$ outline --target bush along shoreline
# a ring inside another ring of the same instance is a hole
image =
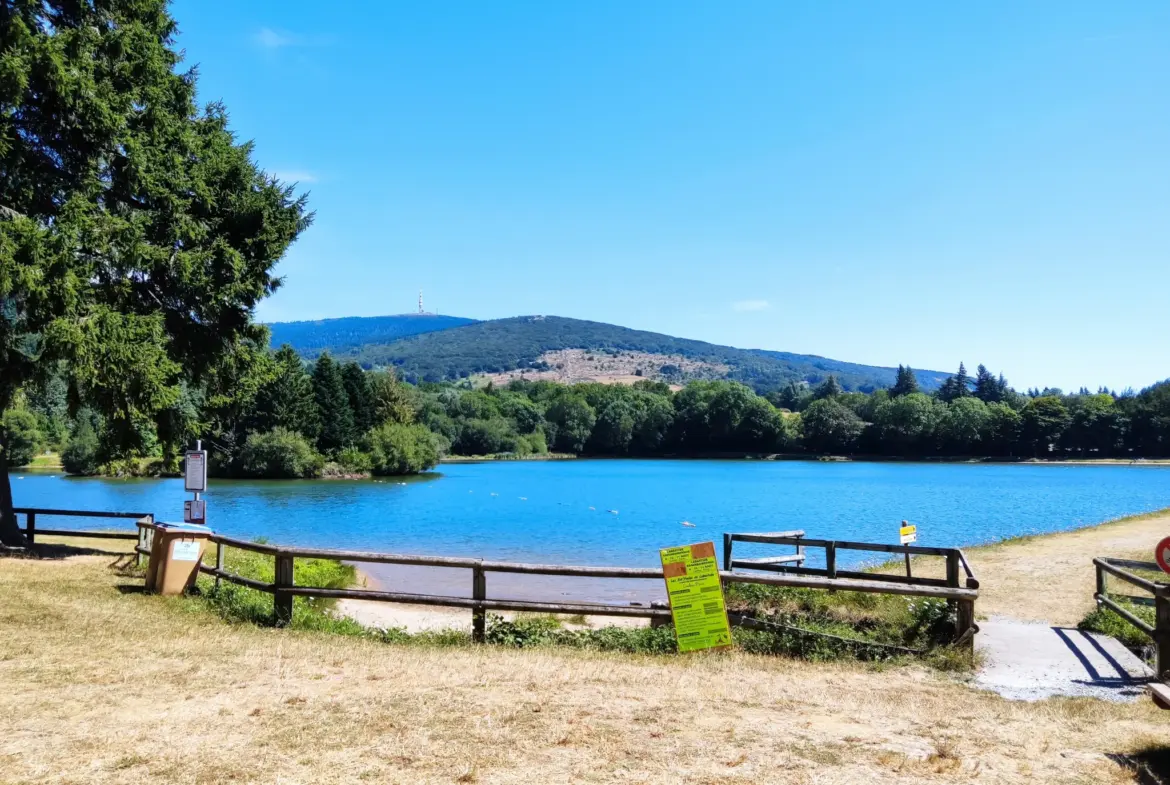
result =
[[[51,379],[26,391],[2,420],[11,465],[24,465],[45,450],[57,451],[68,474],[150,476],[177,472],[183,448],[199,437],[212,452],[211,469],[216,476],[256,479],[345,478],[418,474],[442,462],[590,457],[921,460],[930,461],[1128,461],[1170,459],[1170,381],[1135,392],[1035,390],[1020,394],[981,365],[973,378],[963,367],[933,394],[920,391],[913,370],[900,366],[895,386],[870,392],[846,391],[831,375],[815,386],[801,380],[762,395],[735,381],[698,379],[678,389],[646,378],[631,385],[514,380],[505,386],[474,387],[470,382],[406,384],[390,369],[364,369],[353,362],[339,363],[325,353],[309,365],[289,346],[258,354],[232,396],[213,395],[211,389],[184,388],[184,397],[154,420],[113,421],[87,409],[71,412],[65,382]]]

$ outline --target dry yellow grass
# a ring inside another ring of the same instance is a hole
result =
[[[981,584],[977,612],[980,616],[1002,615],[1025,621],[1044,621],[1059,625],[1075,625],[1094,608],[1095,573],[1091,560],[1098,555],[1152,561],[1155,543],[1170,533],[1170,509],[1157,512],[1124,518],[1104,524],[1061,533],[1010,540],[1003,543],[964,550]],[[924,559],[911,565],[915,575],[943,577],[942,559]],[[901,571],[900,567],[890,564],[889,571]]]
[[[1015,704],[918,667],[876,669],[859,665],[821,665],[741,655],[685,658],[648,658],[565,651],[517,651],[490,647],[442,649],[384,645],[362,640],[222,624],[191,602],[137,594],[140,580],[119,577],[109,566],[117,556],[88,555],[44,562],[0,559],[0,782],[174,783],[260,782],[543,783],[581,782],[714,783],[1132,783],[1131,775],[1107,757],[1164,739],[1165,720],[1148,701],[1121,706],[1084,699]]]

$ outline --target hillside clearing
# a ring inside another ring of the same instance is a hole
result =
[[[197,602],[143,596],[138,581],[110,569],[117,556],[90,554],[38,561],[7,559],[0,562],[0,682],[10,686],[0,694],[0,782],[136,782],[148,777],[173,782],[526,782],[580,782],[836,783],[961,781],[1067,783],[1131,783],[1131,775],[1108,756],[1153,746],[1163,737],[1164,719],[1148,701],[1123,706],[1083,699],[1014,703],[918,667],[880,668],[855,664],[822,665],[744,655],[684,658],[623,656],[574,651],[392,646],[358,639],[224,624]]]

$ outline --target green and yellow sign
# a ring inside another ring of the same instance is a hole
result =
[[[663,549],[660,553],[679,651],[684,652],[715,648],[728,648],[733,644],[713,542],[707,542],[685,546]]]

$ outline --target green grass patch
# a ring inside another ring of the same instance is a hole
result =
[[[1103,634],[1116,638],[1128,648],[1142,655],[1152,647],[1152,640],[1147,634],[1110,609],[1099,605],[1078,624],[1078,630]],[[1112,600],[1141,620],[1153,626],[1155,620],[1155,611],[1153,607],[1134,603],[1121,595],[1109,595]]]
[[[53,452],[48,452],[36,456],[27,466],[21,468],[47,470],[61,470],[63,467],[59,455]]]
[[[749,584],[731,584],[727,596],[729,610],[747,614],[776,625],[776,630],[736,632],[737,643],[750,651],[787,654],[816,661],[846,658],[869,660],[895,659],[906,654],[886,647],[899,647],[929,654],[947,646],[953,637],[955,613],[944,600],[852,592],[830,592],[810,589]]]

